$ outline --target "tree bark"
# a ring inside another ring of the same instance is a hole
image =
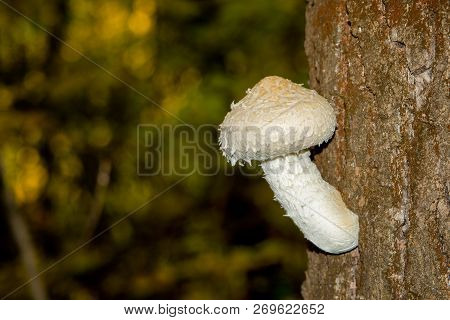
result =
[[[349,208],[359,215],[360,229],[358,249],[343,255],[329,255],[312,248],[308,250],[309,265],[302,291],[306,299],[448,299],[448,225],[449,199],[447,179],[449,171],[447,142],[449,113],[448,88],[448,1],[318,0],[307,4],[305,47],[309,62],[310,86],[334,103],[338,117],[337,130],[333,139],[315,158],[324,178],[339,190]]]

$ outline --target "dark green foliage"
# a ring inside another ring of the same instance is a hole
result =
[[[247,88],[266,75],[279,75],[304,84],[307,78],[303,45],[304,6],[302,1],[291,0],[211,1],[153,0],[10,1],[11,5],[72,47],[68,47],[0,3],[0,143],[5,183],[12,191],[17,206],[27,222],[39,259],[39,271],[56,261],[85,241],[108,227],[183,177],[175,175],[137,176],[137,124],[180,124],[171,114],[194,127],[205,124],[218,125],[228,110],[231,101],[240,99]],[[43,275],[49,298],[150,298],[298,298],[305,265],[305,255],[301,234],[272,199],[272,192],[260,176],[224,175],[225,162],[217,152],[217,174],[211,177],[195,173]],[[1,214],[0,268],[1,296],[5,295],[28,279],[5,217]],[[31,298],[26,286],[10,297]],[[132,90],[131,86],[153,101]],[[92,61],[83,57],[72,48],[82,53]],[[169,112],[162,111],[152,101]]]

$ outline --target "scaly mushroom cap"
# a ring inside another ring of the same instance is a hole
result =
[[[333,134],[336,124],[336,117],[333,109],[326,99],[319,95],[316,91],[304,88],[301,84],[296,84],[286,79],[276,76],[270,76],[261,80],[251,89],[247,90],[247,95],[237,103],[231,103],[231,109],[220,126],[220,132],[219,143],[224,154],[233,165],[240,160],[246,161],[257,160],[262,161],[289,154],[294,153],[329,140]]]

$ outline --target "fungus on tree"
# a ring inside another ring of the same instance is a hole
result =
[[[339,192],[332,186],[322,179],[320,172],[310,158],[309,148],[327,141],[332,137],[336,124],[336,117],[333,109],[327,100],[314,91],[277,76],[271,76],[263,79],[251,89],[247,90],[247,95],[237,103],[231,103],[231,109],[220,126],[219,142],[224,155],[232,164],[260,160],[266,179],[274,192],[276,198],[307,239],[323,250],[330,253],[340,253],[348,251],[356,247],[358,242],[358,216],[347,208]]]

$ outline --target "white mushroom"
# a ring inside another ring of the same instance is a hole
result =
[[[281,77],[271,76],[263,79],[247,92],[246,96],[237,103],[232,103],[231,109],[220,126],[219,142],[224,155],[233,165],[237,162],[256,160],[261,161],[261,166],[276,198],[307,239],[323,250],[330,253],[340,253],[348,251],[356,247],[358,242],[358,216],[347,208],[339,192],[332,186],[322,179],[320,172],[310,158],[309,148],[327,141],[332,137],[336,124],[336,117],[333,109],[326,99],[317,94],[314,90],[310,90]]]

